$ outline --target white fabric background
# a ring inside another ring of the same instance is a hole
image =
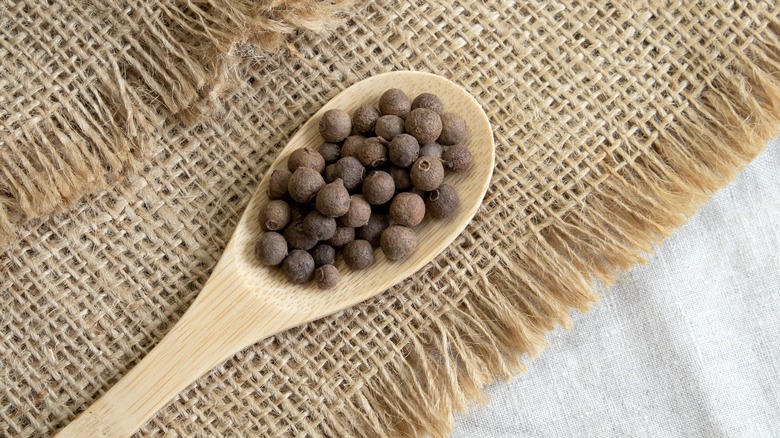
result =
[[[780,437],[780,141],[779,137],[731,184],[717,193],[685,226],[675,232],[646,264],[626,273],[587,314],[575,316],[572,331],[557,330],[548,337],[550,345],[523,376],[489,387],[490,402],[456,417],[455,438],[626,436],[637,437]]]

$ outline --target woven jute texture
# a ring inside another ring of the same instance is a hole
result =
[[[242,351],[186,389],[139,432],[139,436],[443,436],[450,430],[452,413],[481,398],[481,387],[497,378],[510,378],[544,347],[544,334],[558,324],[568,326],[570,311],[586,309],[596,299],[593,280],[612,281],[620,270],[629,269],[760,151],[780,121],[780,8],[773,2],[605,2],[589,1],[458,2],[380,0],[363,5],[326,40],[298,33],[291,38],[297,50],[266,54],[249,44],[235,47],[237,85],[222,95],[196,125],[168,121],[155,126],[151,161],[68,211],[29,222],[0,257],[0,397],[0,434],[11,436],[48,435],[62,427],[115,382],[161,339],[192,301],[216,263],[252,191],[285,141],[329,98],[360,79],[386,71],[404,69],[429,71],[451,78],[472,93],[484,107],[494,127],[498,159],[491,187],[474,222],[444,253],[406,282],[356,307],[278,335]],[[107,100],[101,107],[112,117],[127,117]],[[43,111],[39,123],[54,123]],[[78,124],[61,125],[83,132]]]

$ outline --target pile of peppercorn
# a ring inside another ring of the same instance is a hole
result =
[[[461,202],[454,187],[443,183],[445,168],[458,172],[468,171],[472,161],[471,152],[463,145],[468,129],[464,118],[457,113],[445,112],[441,98],[429,93],[420,94],[412,102],[402,90],[389,89],[381,97],[377,108],[370,104],[358,107],[351,116],[341,109],[324,112],[319,124],[320,133],[325,142],[317,151],[307,148],[295,150],[289,156],[286,169],[277,169],[270,175],[269,188],[270,201],[260,215],[261,225],[267,230],[256,244],[256,253],[262,263],[271,266],[281,265],[286,276],[295,283],[304,283],[314,276],[320,288],[327,289],[336,285],[339,275],[334,263],[337,250],[341,250],[345,264],[354,269],[365,269],[374,262],[374,247],[380,247],[387,258],[394,261],[404,259],[414,251],[418,242],[413,227],[419,224],[426,214],[435,219],[446,219],[454,214]]]

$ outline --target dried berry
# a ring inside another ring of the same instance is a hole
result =
[[[342,157],[335,165],[332,177],[342,179],[344,185],[347,190],[355,190],[362,182],[365,175],[365,167],[361,164],[357,158],[351,157]]]
[[[287,196],[288,192],[288,183],[292,173],[285,169],[276,169],[271,174],[269,181],[269,198],[273,200],[276,199],[281,199]]]
[[[371,214],[371,205],[360,195],[353,195],[350,199],[350,204],[348,212],[339,218],[342,225],[349,227],[361,227],[367,224]]]
[[[425,202],[419,195],[408,192],[403,192],[394,197],[390,206],[390,219],[397,224],[412,227],[418,224],[423,220],[425,213]]]
[[[290,249],[309,250],[317,244],[317,239],[308,235],[304,230],[303,223],[302,221],[297,221],[286,228],[283,235]]]
[[[420,150],[420,157],[424,157],[424,156],[440,158],[442,156],[444,148],[441,144],[434,142],[435,143],[430,143],[421,147]]]
[[[255,247],[255,252],[257,256],[264,265],[273,266],[280,264],[284,260],[288,253],[288,246],[286,240],[281,234],[274,232],[267,232],[262,235]]]
[[[290,205],[286,202],[282,200],[272,200],[267,204],[265,209],[262,212],[260,219],[261,223],[267,230],[274,231],[280,230],[287,226],[291,219],[292,215],[292,211]]]
[[[330,289],[336,286],[338,282],[339,278],[339,274],[337,268],[331,264],[327,264],[319,267],[315,272],[315,279],[320,289]]]
[[[366,104],[357,108],[353,114],[352,121],[353,126],[356,132],[366,135],[373,131],[376,123],[380,116],[379,111],[371,105]]]
[[[299,167],[292,175],[289,179],[288,186],[289,193],[294,200],[300,203],[304,203],[309,202],[315,196],[318,191],[325,183],[323,178],[320,173],[313,169],[306,167]]]
[[[337,227],[336,220],[332,217],[328,217],[315,210],[310,212],[304,217],[303,224],[303,231],[309,236],[318,240],[326,240],[332,237]]]
[[[333,218],[346,214],[349,209],[350,203],[350,196],[348,191],[345,187],[342,179],[336,178],[332,183],[325,184],[319,191],[316,198],[316,207],[319,212],[324,215]]]
[[[351,227],[337,227],[336,231],[333,236],[329,239],[327,241],[328,244],[335,248],[343,248],[347,244],[355,239],[355,229]]]
[[[381,238],[381,248],[386,257],[390,260],[400,260],[406,258],[413,252],[417,245],[417,238],[414,232],[409,228],[399,225],[392,225],[383,231]]]
[[[326,183],[328,183],[333,182],[334,178],[335,166],[336,168],[335,164],[330,164],[326,166],[325,171],[325,175],[324,179]]]
[[[377,167],[384,163],[387,159],[387,149],[384,143],[379,138],[373,137],[366,139],[363,143],[363,147],[358,152],[357,157],[362,164],[367,167]]]
[[[408,96],[403,91],[393,88],[384,92],[380,98],[379,103],[379,109],[382,115],[395,115],[403,118],[407,116],[411,109],[411,102]]]
[[[395,190],[395,185],[393,179],[387,172],[381,171],[374,171],[367,176],[363,182],[363,186],[362,193],[365,199],[371,204],[377,205],[386,203],[393,197]]]
[[[395,186],[396,192],[407,191],[412,187],[409,170],[405,168],[395,167],[397,166],[393,166],[387,171],[393,179]]]
[[[414,187],[408,192],[416,194],[424,198],[426,196],[427,192],[419,189],[415,187]]]
[[[439,137],[442,130],[442,123],[438,114],[430,109],[424,108],[418,108],[410,112],[405,121],[405,132],[415,137],[420,144],[428,144],[436,141]]]
[[[380,245],[380,240],[382,232],[389,226],[389,220],[387,216],[383,214],[375,212],[372,212],[366,225],[357,229],[356,234],[357,238],[365,240],[370,242],[372,246],[376,247]]]
[[[323,143],[320,147],[318,152],[324,160],[326,164],[331,164],[336,162],[340,158],[341,154],[339,145],[332,143]]]
[[[459,196],[456,190],[451,186],[447,184],[442,184],[439,188],[431,192],[428,196],[426,207],[431,217],[438,219],[450,218],[458,209],[460,202]]]
[[[307,147],[305,147],[293,151],[288,158],[288,169],[293,172],[300,167],[308,167],[313,169],[320,173],[325,169],[325,160],[321,154]]]
[[[319,130],[321,135],[326,142],[335,143],[341,142],[348,137],[352,129],[351,119],[345,111],[338,109],[333,109],[325,112],[322,117],[319,124]]]
[[[320,266],[329,264],[333,264],[335,260],[335,249],[331,246],[325,243],[321,243],[309,251],[313,258],[316,266]]]
[[[289,255],[284,260],[282,267],[285,274],[293,283],[304,283],[310,279],[315,269],[314,261],[311,255],[304,250],[291,250]]]
[[[374,262],[373,249],[370,243],[365,240],[355,240],[348,243],[344,248],[343,256],[346,264],[352,268],[358,270],[364,269],[370,266]]]
[[[465,139],[468,129],[465,119],[460,114],[449,112],[448,113],[444,113],[440,116],[441,122],[441,131],[437,141],[443,145],[453,145],[461,143]]]
[[[390,141],[396,136],[404,133],[404,121],[401,117],[393,115],[387,115],[379,118],[376,124],[375,131],[376,135]]]
[[[426,157],[422,157],[416,161],[412,167],[410,176],[413,186],[424,191],[429,191],[434,190],[440,186],[443,180],[444,174],[444,170],[443,166],[438,158]]]
[[[365,137],[361,135],[354,135],[347,137],[341,149],[341,157],[357,157],[358,153],[362,148]]]
[[[442,161],[448,168],[456,172],[460,172],[468,170],[472,164],[472,155],[466,147],[461,145],[449,146],[442,154]]]
[[[442,114],[444,107],[442,102],[439,97],[433,94],[429,93],[422,93],[415,98],[412,103],[411,108],[413,110],[419,108],[426,108],[432,110],[438,114]]]
[[[397,166],[402,167],[409,167],[416,161],[419,155],[420,149],[418,141],[412,136],[408,134],[400,134],[393,138],[388,147],[390,161]]]

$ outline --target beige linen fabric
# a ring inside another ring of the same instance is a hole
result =
[[[0,257],[0,364],[0,432],[12,436],[48,435],[63,426],[116,381],[159,340],[190,304],[213,268],[254,188],[287,138],[328,99],[357,80],[389,70],[412,69],[438,73],[464,86],[484,107],[495,129],[497,163],[491,188],[473,224],[435,261],[399,286],[356,307],[278,335],[241,352],[192,385],[141,430],[140,436],[176,435],[233,436],[367,436],[444,435],[450,431],[453,410],[464,409],[495,378],[507,378],[523,370],[519,355],[536,356],[544,346],[544,335],[557,325],[568,325],[571,309],[585,310],[596,298],[593,277],[610,282],[618,271],[633,265],[763,148],[780,119],[780,12],[774,2],[713,3],[709,2],[476,2],[379,1],[369,3],[327,40],[297,34],[292,41],[299,55],[264,54],[248,44],[236,48],[238,82],[194,126],[169,120],[155,129],[154,156],[146,165],[106,191],[91,195],[71,211],[30,221]]]

